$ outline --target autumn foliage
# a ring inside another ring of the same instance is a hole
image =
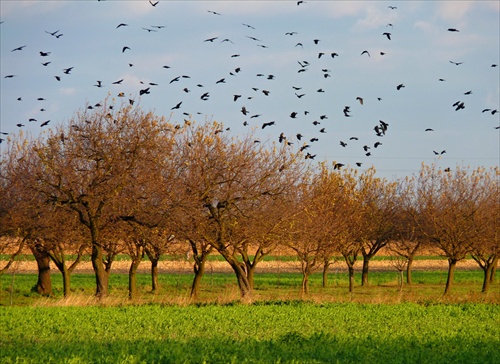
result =
[[[470,254],[485,272],[483,291],[487,292],[497,264],[499,251],[499,169],[471,169],[457,166],[454,171],[446,171],[424,164],[419,175],[396,181],[378,178],[373,168],[361,171],[347,167],[339,170],[325,163],[314,165],[288,143],[256,143],[253,135],[234,136],[220,123],[211,120],[201,125],[190,119],[178,125],[137,107],[104,103],[102,107],[78,112],[70,121],[36,138],[21,134],[10,140],[1,158],[0,201],[0,252],[15,254],[28,246],[40,265],[37,291],[42,294],[51,294],[48,262],[52,261],[64,276],[65,296],[70,293],[70,274],[84,255],[90,255],[96,279],[96,296],[105,297],[108,291],[108,279],[115,256],[127,253],[131,259],[129,274],[129,296],[136,296],[135,274],[139,265],[147,257],[151,263],[152,287],[154,292],[158,287],[158,261],[164,253],[190,254],[193,258],[194,277],[191,294],[196,299],[208,254],[218,252],[234,270],[242,298],[252,298],[254,272],[264,257],[282,246],[295,252],[301,265],[304,293],[308,293],[308,276],[319,268],[326,272],[334,255],[343,256],[351,278],[350,291],[353,287],[354,266],[358,258],[363,261],[363,284],[368,284],[369,260],[384,248],[405,259],[409,273],[413,257],[422,246],[437,251],[448,259],[449,269],[445,293],[450,292],[456,263]],[[70,262],[65,260],[69,254],[78,257]]]

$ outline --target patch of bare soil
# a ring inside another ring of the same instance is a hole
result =
[[[300,263],[296,262],[264,261],[258,264],[257,269],[257,273],[277,273],[300,272]],[[159,273],[193,273],[193,263],[189,261],[161,261],[159,264]],[[413,270],[447,270],[448,264],[446,260],[418,260],[413,262]],[[11,267],[9,272],[24,273],[37,273],[37,266],[35,261],[17,261]],[[232,270],[228,263],[224,262],[206,262],[206,273],[230,273]],[[384,260],[370,262],[370,271],[395,271],[396,268],[391,261]],[[113,263],[112,268],[112,273],[128,273],[130,262],[126,261],[118,261]],[[457,263],[457,269],[468,270],[475,270],[480,269],[474,260],[470,259],[461,261]],[[93,273],[91,262],[81,262],[75,269],[74,273]],[[347,271],[344,261],[340,261],[332,264],[330,269],[339,272]],[[139,267],[138,273],[150,273],[150,265],[148,261],[143,261]],[[356,263],[355,271],[361,271],[362,261]],[[57,268],[51,262],[51,268],[53,272],[57,272]],[[3,264],[4,262],[0,262],[0,268]]]

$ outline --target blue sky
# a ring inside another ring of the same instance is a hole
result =
[[[335,161],[363,169],[374,165],[380,177],[395,178],[418,172],[422,163],[435,163],[442,168],[457,166],[499,166],[500,157],[500,114],[482,109],[500,110],[499,65],[500,61],[499,34],[500,2],[494,1],[308,1],[298,6],[296,1],[160,1],[154,8],[149,1],[0,1],[1,107],[0,126],[3,133],[17,133],[21,130],[36,135],[69,120],[78,109],[101,102],[108,95],[120,102],[119,93],[136,100],[142,108],[180,123],[189,115],[200,122],[217,119],[234,134],[245,134],[255,127],[255,139],[277,143],[282,132],[296,149],[307,143],[315,161]],[[374,128],[381,120],[389,125],[384,136],[377,136]],[[463,101],[465,108],[456,111],[452,104]],[[148,87],[151,93],[139,97],[139,91]],[[199,97],[207,91],[210,95],[206,101]],[[349,118],[343,112],[346,105],[350,107]],[[263,124],[272,121],[276,124],[262,129]],[[241,111],[243,105],[249,111],[245,117]],[[75,67],[66,75],[62,69]],[[43,58],[39,52],[52,52]],[[177,76],[190,76],[172,82]],[[95,87],[99,79],[104,87]],[[122,79],[120,86],[111,84]],[[116,28],[121,22],[129,25]],[[171,109],[181,102],[180,109]],[[49,119],[48,126],[39,126]],[[204,40],[216,37],[212,43]]]

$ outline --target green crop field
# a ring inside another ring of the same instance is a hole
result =
[[[500,363],[500,306],[487,304],[421,305],[409,303],[394,305],[343,303],[316,304],[298,301],[273,301],[247,305],[234,303],[229,305],[153,305],[106,307],[0,307],[0,325],[2,332],[0,343],[0,362],[7,363],[419,363]]]

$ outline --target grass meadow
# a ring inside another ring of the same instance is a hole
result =
[[[447,271],[414,271],[412,286],[406,285],[400,290],[397,272],[370,271],[369,286],[360,286],[360,275],[356,275],[356,286],[352,294],[348,292],[348,275],[333,269],[329,274],[327,287],[322,287],[322,274],[312,274],[310,281],[310,295],[301,295],[301,275],[297,273],[258,273],[255,277],[255,289],[252,302],[241,303],[234,274],[207,272],[202,281],[199,299],[194,302],[189,299],[192,275],[184,273],[160,274],[160,290],[153,294],[150,290],[150,274],[138,274],[139,297],[132,301],[128,299],[128,274],[111,274],[109,297],[98,302],[93,296],[95,283],[93,274],[74,274],[71,281],[72,293],[69,298],[63,298],[61,275],[56,273],[52,274],[53,296],[41,297],[30,290],[38,278],[35,274],[8,273],[0,276],[0,363],[482,363],[500,363],[500,284],[497,277],[488,294],[480,294],[483,276],[481,270],[457,270],[451,295],[443,297]]]

